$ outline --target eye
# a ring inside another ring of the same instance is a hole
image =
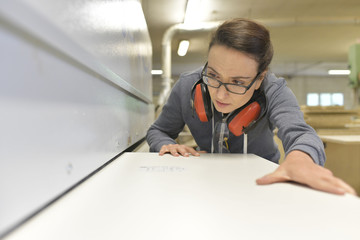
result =
[[[238,80],[234,79],[234,81],[233,79],[231,83],[237,85],[242,85],[240,86],[245,85],[246,82],[241,80]]]
[[[210,72],[209,71],[208,76],[215,79],[219,79],[219,77],[214,73]]]

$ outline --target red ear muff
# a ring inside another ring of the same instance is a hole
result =
[[[243,109],[233,118],[231,120],[228,125],[229,130],[236,136],[239,136],[243,134],[243,130],[246,128],[254,121],[259,117],[261,110],[260,104],[258,102],[254,101],[247,106]]]
[[[205,84],[201,83],[195,86],[194,100],[194,107],[197,114],[201,122],[208,122],[211,117],[210,102],[209,95],[208,97],[207,90]]]

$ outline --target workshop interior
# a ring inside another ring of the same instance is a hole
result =
[[[172,162],[167,155],[162,163],[157,153],[150,153],[146,138],[147,130],[159,115],[174,85],[182,74],[204,66],[207,60],[208,42],[213,31],[225,20],[238,17],[252,19],[266,26],[270,31],[275,54],[269,69],[279,77],[283,77],[298,101],[305,120],[317,133],[323,142],[327,159],[325,166],[360,193],[360,2],[356,0],[333,1],[329,0],[304,0],[300,1],[278,0],[181,0],[175,1],[157,0],[12,0],[0,3],[0,61],[2,77],[0,81],[0,194],[0,239],[143,239],[233,239],[236,217],[229,218],[220,210],[215,211],[220,220],[222,216],[229,221],[222,231],[209,220],[206,202],[202,201],[203,208],[181,207],[174,198],[189,203],[178,191],[194,196],[197,190],[189,185],[197,185],[209,189],[198,198],[219,202],[229,214],[242,214],[226,206],[229,200],[214,196],[204,179],[208,179],[217,191],[235,198],[239,197],[234,192],[226,191],[228,184],[212,179],[223,171],[222,179],[243,181],[240,176],[230,177],[233,169],[247,164],[233,165],[233,160],[224,157],[224,161],[229,163],[229,168],[223,168],[213,157],[209,156],[209,176],[204,173],[207,168],[199,161],[192,165],[191,161]],[[274,185],[262,192],[249,183],[255,196],[264,197],[273,188],[287,198],[292,186],[310,199],[323,199],[323,209],[338,208],[339,216],[348,210],[353,212],[353,220],[360,211],[360,202],[357,197],[341,199],[296,185]],[[196,143],[186,126],[175,141],[196,148]],[[184,232],[178,233],[183,223],[178,219],[187,219],[201,229],[203,234],[187,225]],[[152,196],[160,192],[151,181],[166,190],[166,203]],[[264,164],[264,171],[276,168],[251,156],[253,162],[248,164]],[[280,149],[282,163],[285,155],[281,140],[275,134],[274,139]],[[185,215],[188,209],[201,212],[204,219]],[[360,234],[358,228],[350,231],[347,239],[356,239]],[[316,220],[332,225],[326,220],[328,212],[321,217],[309,220],[312,224]],[[175,222],[179,225],[170,224],[172,211],[181,215]],[[256,221],[250,217],[243,219],[244,223],[256,225]],[[312,205],[310,200],[299,201],[293,197],[294,203]],[[281,208],[285,202],[277,199],[274,206]],[[77,209],[85,208],[88,214],[77,214]],[[107,184],[104,175],[119,185]],[[180,183],[184,180],[188,185],[186,192]],[[329,236],[337,237],[338,232],[329,231]],[[258,206],[260,202],[243,197]],[[110,196],[100,201],[97,195]],[[310,227],[314,236],[320,232]],[[165,228],[153,230],[162,223]],[[106,205],[119,209],[113,212]],[[125,193],[132,197],[124,201]],[[263,219],[259,226],[267,227]],[[284,224],[291,229],[296,228],[288,223]],[[71,201],[74,208],[66,208]],[[197,176],[207,176],[200,181]],[[186,234],[193,231],[193,238]],[[180,177],[189,174],[186,180]],[[173,187],[165,185],[167,180]],[[110,191],[117,196],[107,195]],[[149,205],[144,206],[147,197]]]

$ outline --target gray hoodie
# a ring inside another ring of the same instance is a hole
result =
[[[277,146],[273,138],[274,135],[273,130],[278,127],[278,136],[282,141],[284,149],[286,154],[293,150],[300,150],[310,155],[315,163],[323,166],[325,162],[325,156],[323,143],[317,135],[313,128],[306,124],[296,99],[291,90],[287,87],[286,82],[283,78],[278,78],[272,73],[268,72],[262,84],[261,88],[264,93],[266,98],[266,111],[263,116],[248,133],[247,152],[252,153],[276,163],[278,163],[280,156]],[[211,147],[213,127],[212,121],[206,122],[201,122],[195,112],[194,113],[190,103],[192,86],[201,78],[201,68],[193,72],[182,74],[174,86],[171,93],[158,118],[148,130],[146,138],[152,152],[158,152],[164,144],[176,144],[175,140],[186,124],[189,128],[200,150],[211,152]],[[243,153],[244,135],[236,136],[230,133],[228,141],[229,151],[232,153]],[[223,115],[214,109],[214,122],[221,121]]]

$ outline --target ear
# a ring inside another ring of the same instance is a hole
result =
[[[259,80],[256,80],[255,86],[255,90],[258,90],[260,87],[263,81],[264,80],[267,73],[267,70],[266,70],[262,72],[258,79]]]

